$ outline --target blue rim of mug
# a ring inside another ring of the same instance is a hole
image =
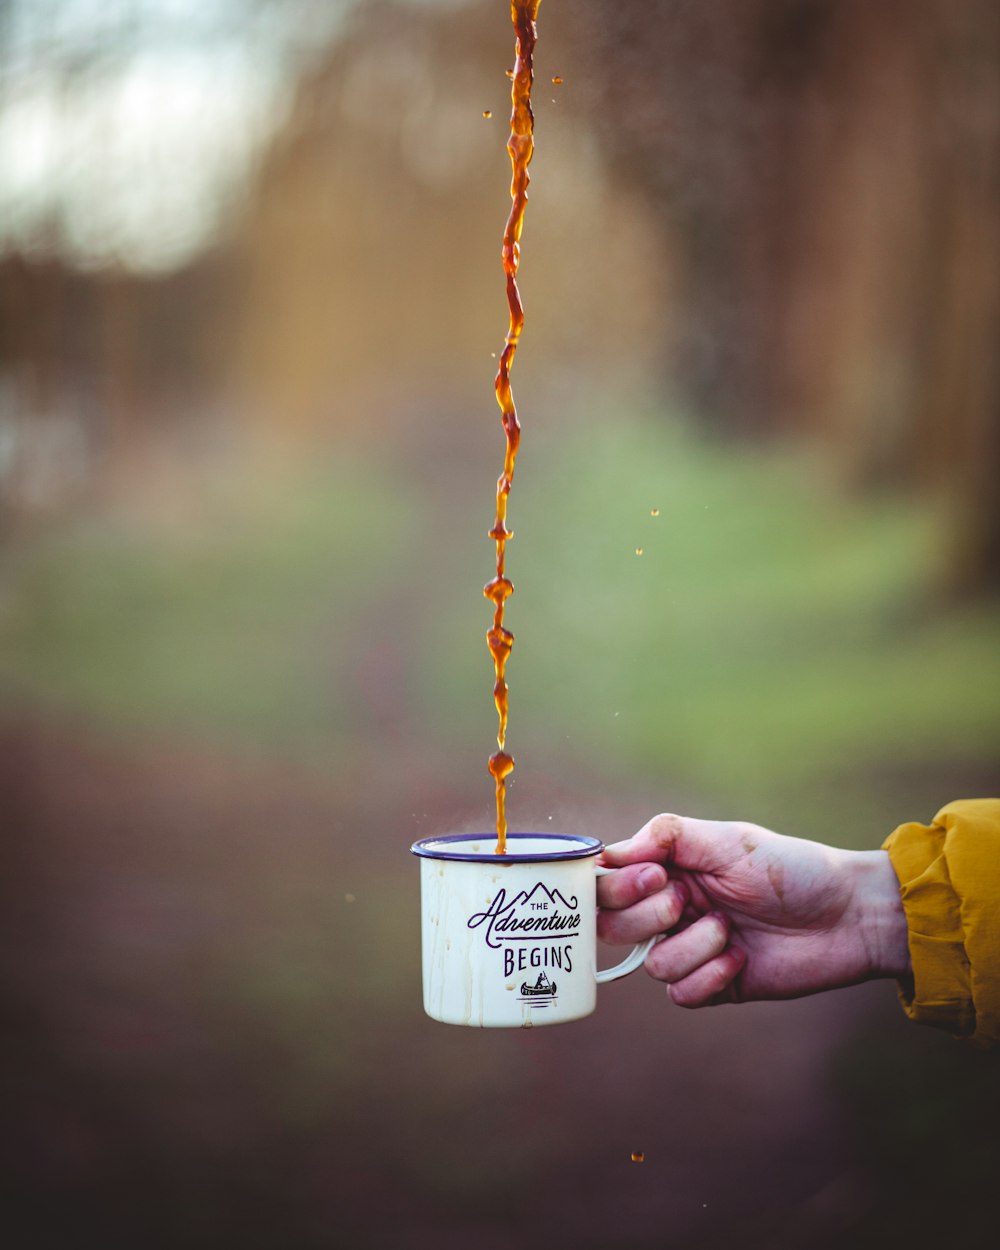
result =
[[[501,866],[509,864],[548,862],[582,859],[597,855],[605,848],[600,839],[585,835],[572,835],[541,832],[516,832],[507,834],[508,852],[501,856],[495,853],[496,836],[494,832],[480,834],[476,833],[429,837],[416,841],[410,848],[412,854],[422,858],[482,863],[491,862]],[[550,842],[571,843],[572,849],[518,853],[511,845],[526,839],[543,839]],[[487,842],[488,848],[481,851],[462,851],[447,849],[454,844],[468,844],[477,841]]]

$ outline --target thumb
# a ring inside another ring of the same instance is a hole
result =
[[[732,827],[726,822],[709,821],[672,814],[661,814],[654,817],[631,838],[606,847],[601,856],[602,862],[611,868],[642,862],[654,862],[673,865],[692,871],[712,871],[728,862],[727,850],[732,839]]]

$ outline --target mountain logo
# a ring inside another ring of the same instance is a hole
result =
[[[488,947],[499,949],[502,943],[550,937],[568,938],[578,936],[581,922],[577,897],[566,898],[557,889],[551,890],[540,881],[529,891],[521,891],[509,900],[505,890],[501,888],[486,910],[470,917],[467,923],[469,930],[485,925],[485,940]]]

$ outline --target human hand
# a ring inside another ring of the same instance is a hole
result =
[[[636,943],[657,934],[667,933],[648,953],[644,966],[651,976],[666,983],[671,1001],[689,1007],[754,1000],[794,998],[879,977],[902,977],[910,971],[906,924],[897,878],[885,851],[853,852],[782,835],[748,823],[707,821],[672,815],[658,815],[629,840],[607,847],[598,861],[619,871],[598,880],[598,936],[614,944]]]

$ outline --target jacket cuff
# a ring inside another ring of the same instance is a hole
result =
[[[970,966],[966,951],[959,902],[950,878],[945,851],[945,829],[910,822],[897,828],[883,843],[900,883],[902,903],[907,922],[912,975],[899,983],[900,997],[906,1014],[916,1022],[944,1029],[959,1036],[970,1036],[976,1029],[976,1015],[973,1003]]]

